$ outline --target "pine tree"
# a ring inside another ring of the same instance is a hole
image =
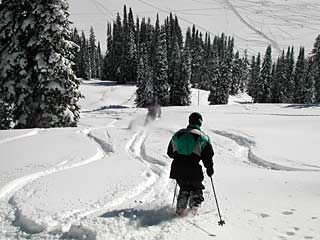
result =
[[[135,102],[138,108],[139,107],[146,107],[147,105],[148,100],[153,99],[154,99],[154,87],[152,75],[152,70],[150,64],[149,57],[146,45],[146,43],[143,43],[140,48],[140,57],[138,66],[137,71],[137,83],[136,98]]]
[[[256,100],[260,103],[267,103],[271,102],[271,92],[270,88],[272,79],[271,78],[272,63],[271,52],[271,46],[270,44],[267,48],[262,65],[261,74],[259,79],[257,82],[257,89],[258,95]]]
[[[312,68],[314,75],[314,83],[315,97],[314,99],[315,103],[320,103],[320,35],[318,35],[315,41],[314,46],[312,50],[311,57],[313,63]]]
[[[1,35],[0,33],[0,92],[5,94],[0,98],[5,104],[6,108],[12,113],[12,120],[11,127],[22,128],[34,128],[38,127],[42,128],[53,127],[76,126],[79,116],[79,110],[78,101],[81,96],[80,92],[78,91],[79,83],[76,79],[71,68],[75,45],[71,40],[71,34],[67,1],[61,0],[40,1],[32,0],[27,0],[16,1],[4,0],[0,6],[0,17],[4,20],[0,22]]]
[[[157,14],[157,18],[153,36],[152,61],[151,60],[152,66],[154,86],[154,96],[160,104],[165,106],[168,105],[170,100],[168,78],[167,71],[168,65],[167,61],[166,44],[166,34],[164,26],[160,28],[159,21],[159,17]]]
[[[122,64],[121,65],[123,55],[124,55],[122,42],[123,44],[123,29],[120,15],[118,12],[116,19],[116,20],[113,24],[113,32],[112,37],[113,35],[112,48],[113,53],[112,56],[113,56],[111,66],[111,79],[119,82],[123,81],[123,77]]]
[[[96,64],[97,57],[96,40],[96,39],[93,27],[91,25],[90,29],[89,42],[88,46],[89,64],[89,70],[90,76],[89,74],[89,79],[94,78],[98,77],[97,76],[96,69],[97,71],[97,62]]]
[[[91,76],[90,65],[90,60],[88,44],[88,40],[87,40],[84,32],[82,31],[81,37],[80,48],[80,61],[79,76],[77,77],[85,78],[83,79],[89,80]]]
[[[307,61],[306,65],[306,71],[304,83],[303,102],[303,103],[310,104],[315,102],[314,100],[315,94],[314,87],[315,81],[314,83],[315,75],[314,77],[315,73],[313,67],[314,67],[313,62],[311,58],[310,57]]]
[[[220,38],[216,38],[214,41],[214,48],[216,52],[217,57],[211,71],[214,72],[210,88],[210,92],[208,100],[210,101],[210,104],[226,104],[228,103],[230,87],[230,82],[232,70],[233,51],[234,43],[234,39],[229,37],[228,39],[223,33]]]
[[[306,75],[306,62],[305,58],[304,49],[303,47],[300,47],[300,49],[296,65],[294,75],[294,89],[293,102],[296,103],[305,103],[304,96],[305,89],[303,88],[306,86],[304,86]]]
[[[232,67],[232,71],[230,89],[230,94],[232,95],[236,95],[240,90],[240,81],[242,77],[242,71],[241,60],[239,54],[239,52],[237,51],[234,57]]]
[[[286,82],[285,86],[283,86],[285,89],[285,95],[284,102],[286,103],[290,103],[293,101],[294,89],[293,90],[294,82],[294,78],[293,74],[294,70],[294,51],[293,47],[288,47],[288,48],[285,61],[286,69]]]
[[[249,66],[249,62],[247,54],[247,52],[245,49],[244,57],[241,59],[240,64],[240,70],[241,72],[240,81],[239,85],[240,84],[239,88],[241,92],[244,92],[246,88],[247,89],[250,73]]]
[[[285,98],[285,91],[284,87],[286,83],[286,67],[285,56],[284,51],[283,51],[281,56],[278,58],[277,63],[275,69],[274,79],[273,80],[271,94],[271,102],[274,103],[283,103],[283,102]]]
[[[247,89],[248,95],[250,95],[254,100],[256,97],[256,88],[255,90],[256,84],[256,75],[255,77],[256,61],[255,56],[252,56],[252,58],[250,68],[250,72],[248,84]]]
[[[111,23],[108,23],[107,26],[107,49],[105,55],[103,59],[102,70],[102,79],[109,80],[113,79],[114,75],[113,68],[114,56],[113,41],[112,28]]]
[[[81,38],[78,32],[77,28],[74,28],[73,33],[71,39],[78,47],[76,51],[74,61],[75,63],[73,67],[74,72],[77,77],[81,77],[81,43]]]
[[[101,52],[101,48],[100,43],[99,41],[98,44],[96,48],[96,55],[95,53],[96,59],[95,58],[96,66],[96,71],[95,69],[96,74],[96,78],[101,79],[102,77],[102,73],[103,57]]]

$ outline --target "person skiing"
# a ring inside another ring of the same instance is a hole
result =
[[[180,188],[177,200],[176,210],[176,214],[181,216],[185,215],[188,203],[192,212],[196,213],[201,204],[204,200],[203,193],[204,186],[202,182],[204,178],[201,165],[199,163],[201,159],[206,169],[206,173],[211,178],[214,172],[212,159],[214,155],[213,148],[209,136],[204,133],[200,128],[203,120],[201,114],[197,112],[192,112],[189,117],[189,125],[185,128],[181,129],[174,134],[169,143],[167,150],[168,157],[173,158],[173,160],[171,165],[170,178],[175,179]]]
[[[154,98],[154,99],[148,102],[147,104],[147,108],[148,112],[145,121],[145,125],[147,125],[150,121],[154,121],[156,118],[160,118],[161,116],[161,107],[159,103],[158,102],[157,98]]]

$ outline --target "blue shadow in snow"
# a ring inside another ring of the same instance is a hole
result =
[[[320,107],[320,104],[291,104],[283,107],[285,108],[289,108],[298,109],[309,108]]]
[[[108,218],[121,217],[128,218],[130,221],[138,223],[139,228],[140,227],[145,227],[154,226],[162,223],[163,222],[169,221],[175,218],[176,216],[173,210],[168,206],[157,209],[152,209],[148,210],[142,209],[130,209],[116,210],[102,214],[100,217],[104,218]]]

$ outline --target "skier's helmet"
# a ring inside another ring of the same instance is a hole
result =
[[[202,118],[201,114],[197,112],[194,112],[190,114],[189,117],[189,124],[196,125],[198,125],[200,127],[202,124],[203,119]]]

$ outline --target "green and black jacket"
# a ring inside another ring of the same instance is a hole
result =
[[[213,162],[212,158],[214,153],[210,140],[209,136],[203,133],[200,128],[196,125],[190,125],[186,128],[182,129],[175,133],[170,142],[168,146],[167,153],[169,157],[174,159],[171,166],[170,178],[182,180],[197,180],[202,181],[204,177],[201,166],[199,163],[201,159],[205,167],[208,168],[213,168]]]

